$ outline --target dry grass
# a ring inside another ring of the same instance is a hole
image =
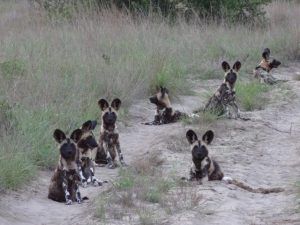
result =
[[[179,177],[175,178],[163,173],[161,165],[163,161],[160,157],[159,153],[155,152],[150,155],[143,157],[144,164],[142,165],[139,160],[133,163],[133,167],[120,171],[120,175],[113,188],[104,195],[102,194],[98,199],[95,216],[103,221],[109,221],[113,220],[119,223],[122,221],[126,221],[130,218],[129,222],[134,223],[138,221],[141,224],[158,224],[168,215],[185,210],[189,210],[199,206],[200,204],[201,197],[197,192],[197,188],[181,183]]]
[[[171,90],[173,95],[190,93],[186,78],[198,79],[223,78],[220,67],[221,61],[226,60],[232,62],[238,59],[242,60],[241,80],[250,78],[248,74],[260,59],[261,51],[267,45],[275,56],[286,64],[286,60],[299,59],[299,28],[300,8],[299,4],[276,1],[268,7],[270,22],[268,26],[255,28],[208,24],[187,24],[181,21],[171,26],[163,21],[142,19],[135,21],[130,16],[117,12],[104,11],[97,15],[80,13],[72,21],[60,20],[49,20],[43,11],[31,9],[26,1],[0,1],[0,101],[8,104],[9,112],[5,112],[13,115],[14,132],[0,135],[1,143],[7,143],[5,149],[0,148],[1,153],[0,164],[9,158],[12,163],[18,163],[19,154],[11,154],[15,151],[22,153],[31,169],[32,173],[28,173],[27,166],[20,165],[20,174],[27,179],[33,175],[37,166],[51,168],[56,162],[58,153],[55,149],[52,133],[54,129],[59,128],[69,131],[81,125],[83,121],[100,117],[97,101],[100,97],[112,98],[117,97],[121,98],[125,109],[136,99],[145,97],[159,84],[166,86]],[[2,174],[1,187],[12,188],[20,185],[11,184],[6,178],[8,174]]]

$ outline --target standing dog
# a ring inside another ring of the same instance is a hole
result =
[[[198,140],[198,138],[196,134],[193,130],[188,130],[186,134],[186,137],[189,143],[191,148],[193,165],[190,171],[190,176],[189,180],[194,181],[192,180],[201,181],[204,177],[208,176],[208,181],[215,180],[222,180],[223,176],[224,176],[217,162],[213,160],[209,157],[209,154],[207,145],[209,145],[212,141],[214,137],[214,133],[210,130],[205,133],[202,138],[202,140]]]
[[[77,162],[79,151],[78,153],[77,143],[82,135],[82,131],[79,129],[74,130],[71,135],[70,138],[66,136],[64,132],[59,129],[55,130],[53,135],[56,141],[59,143],[60,157],[57,167],[51,179],[48,195],[48,198],[60,202],[66,202],[67,205],[70,205],[74,201],[81,203],[82,199],[79,189],[80,178],[78,172]]]
[[[103,182],[99,180],[94,176],[95,170],[95,162],[94,162],[97,149],[98,145],[94,135],[92,131],[94,130],[97,124],[97,121],[93,121],[89,120],[84,123],[81,128],[82,134],[77,144],[79,151],[78,165],[80,177],[81,179],[81,184],[85,187],[90,183],[92,182],[94,186],[101,186]]]
[[[224,80],[220,87],[219,87],[215,93],[209,100],[205,107],[204,111],[210,111],[220,116],[224,114],[228,117],[231,118],[238,118],[239,116],[239,110],[237,105],[235,101],[235,89],[234,89],[238,74],[238,70],[239,71],[241,67],[241,63],[238,61],[235,62],[232,68],[230,66],[225,60],[223,63],[222,61],[222,67],[225,73]]]
[[[264,83],[272,85],[278,83],[279,80],[272,76],[271,73],[270,73],[273,68],[277,68],[280,64],[281,66],[281,62],[275,59],[270,56],[270,50],[269,48],[265,48],[262,54],[262,59],[260,63],[255,69],[253,72],[254,77],[260,80],[261,83]]]
[[[187,116],[186,114],[172,108],[169,97],[169,93],[168,89],[164,87],[160,87],[159,91],[153,96],[149,98],[150,102],[156,105],[156,111],[154,119],[154,121],[149,123],[144,123],[147,125],[158,125],[171,123],[176,122],[185,116]]]
[[[100,163],[103,162],[103,156],[106,156],[106,161],[108,165],[108,168],[115,168],[116,164],[115,165],[115,160],[116,154],[118,154],[120,163],[123,165],[126,165],[121,151],[119,139],[119,134],[116,127],[117,113],[121,105],[121,100],[117,98],[111,102],[111,106],[105,99],[101,99],[97,102],[102,112],[101,118],[102,122],[101,126],[99,142],[99,147],[97,153],[96,159],[96,163]]]

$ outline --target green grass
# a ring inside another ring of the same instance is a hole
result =
[[[1,170],[0,177],[0,190],[13,189],[17,189],[21,187],[26,183],[30,182],[31,178],[35,176],[37,169],[35,165],[29,157],[26,151],[21,152],[20,149],[24,147],[24,146],[21,140],[12,141],[11,136],[6,138],[2,138],[1,142],[0,151],[0,172]],[[10,148],[10,151],[6,150]]]
[[[270,90],[269,86],[265,84],[262,84],[256,81],[252,81],[254,82],[244,83],[238,83],[236,86],[236,97],[239,104],[242,108],[244,110],[248,111],[252,111],[258,109],[263,109],[266,105],[268,101],[268,100],[264,94]]]
[[[276,1],[268,10],[271,16],[268,28],[251,28],[238,25],[234,27],[193,23],[187,24],[183,22],[171,26],[166,23],[144,19],[135,22],[130,16],[113,11],[104,11],[97,15],[92,12],[88,15],[81,12],[71,20],[49,19],[42,11],[30,9],[26,1],[0,1],[0,20],[5,22],[5,26],[0,27],[1,40],[0,45],[0,100],[9,106],[10,120],[1,118],[1,123],[9,121],[10,131],[0,129],[0,143],[10,139],[10,144],[6,146],[4,157],[10,157],[12,162],[22,155],[30,168],[53,168],[57,162],[58,152],[52,136],[54,129],[59,128],[69,133],[88,119],[99,119],[100,112],[96,102],[103,97],[111,99],[118,96],[122,101],[121,121],[126,121],[129,106],[139,99],[145,98],[154,92],[156,86],[165,85],[174,96],[191,93],[189,84],[198,79],[222,78],[224,74],[221,68],[221,61],[226,60],[232,64],[237,59],[242,60],[241,80],[248,80],[246,71],[251,71],[260,60],[261,50],[265,47],[270,47],[273,54],[282,61],[299,59],[299,22],[295,15],[300,5],[289,5],[282,11],[282,3]],[[243,107],[250,110],[260,107],[256,98],[246,96],[256,91],[249,88],[247,93],[242,89],[240,96]],[[21,185],[25,179],[18,175],[19,185],[1,185],[1,188],[14,188]],[[203,121],[215,121],[211,115],[203,115]],[[9,171],[9,164],[3,164],[3,170],[0,171]],[[102,54],[109,56],[110,63],[103,59]],[[16,167],[20,172],[24,173],[21,167]],[[278,23],[283,15],[285,19]],[[34,173],[27,173],[30,177]]]

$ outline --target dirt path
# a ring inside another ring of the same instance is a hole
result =
[[[204,198],[201,205],[192,210],[173,215],[167,220],[167,224],[227,224],[234,225],[247,224],[251,225],[270,224],[300,224],[299,205],[297,201],[297,192],[296,181],[300,181],[300,86],[300,82],[292,81],[288,83],[294,93],[292,101],[282,103],[277,101],[262,111],[247,113],[252,119],[257,121],[222,120],[209,127],[216,132],[216,137],[211,147],[211,154],[220,163],[221,167],[226,175],[245,182],[254,187],[282,187],[286,189],[283,193],[264,195],[251,193],[222,182],[206,182],[197,188]],[[164,166],[168,170],[176,170],[179,176],[186,176],[190,165],[191,156],[185,138],[185,131],[191,127],[198,131],[204,131],[208,126],[186,126],[182,123],[160,126],[143,126],[139,122],[152,120],[153,114],[152,106],[143,100],[134,105],[130,110],[131,117],[129,127],[121,129],[121,143],[126,161],[130,164],[138,155],[142,155],[150,151],[159,151],[166,160]],[[88,224],[101,224],[93,220],[93,213],[89,211],[92,207],[92,201],[77,205],[67,206],[46,199],[49,182],[52,172],[40,172],[36,181],[22,191],[10,193],[1,197],[0,210],[0,224]],[[199,101],[199,96],[180,98],[180,103],[173,106],[188,113],[204,102]],[[117,170],[111,170],[104,168],[97,168],[97,175],[103,179],[112,180],[117,176]],[[102,187],[90,187],[80,190],[92,200],[110,185]],[[292,67],[292,69],[283,69],[279,72],[290,77],[300,70]],[[290,131],[292,123],[292,133],[280,132],[265,125],[261,121],[270,122],[274,128],[284,131]],[[211,81],[201,85],[215,87],[215,82]],[[185,151],[173,151],[177,144]],[[203,89],[200,85],[197,89],[201,94]]]

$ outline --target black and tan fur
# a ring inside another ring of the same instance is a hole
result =
[[[97,153],[96,159],[96,163],[103,163],[104,160],[108,164],[108,168],[115,168],[116,165],[115,160],[117,154],[118,154],[120,163],[123,165],[125,165],[124,159],[121,151],[119,139],[119,134],[117,130],[116,123],[117,118],[118,114],[117,112],[121,105],[121,100],[117,98],[112,101],[110,105],[105,99],[101,99],[97,102],[102,112],[101,118],[102,122],[101,126],[99,142],[99,147]],[[105,157],[105,159],[102,158]]]
[[[59,144],[60,156],[59,160],[58,165],[51,179],[50,185],[49,187],[48,198],[60,202],[64,202],[68,205],[75,201],[81,204],[82,198],[79,189],[80,179],[78,171],[77,161],[79,153],[78,151],[77,144],[83,132],[79,129],[73,131],[70,137],[66,137],[65,133],[58,129],[55,130],[53,135],[55,139]]]
[[[271,71],[274,68],[279,68],[277,67],[281,65],[281,62],[274,58],[270,56],[270,52],[271,53],[269,48],[265,48],[262,54],[262,59],[258,66],[254,69],[253,74],[255,78],[260,80],[261,83],[264,83],[272,85],[278,83],[279,80],[272,76]]]
[[[177,110],[174,110],[171,104],[169,97],[169,93],[168,89],[164,87],[160,87],[157,93],[153,96],[149,98],[150,102],[156,105],[156,111],[154,119],[154,121],[149,123],[144,123],[147,125],[158,125],[172,123],[176,122],[186,116],[188,116],[186,114],[181,112]]]
[[[212,97],[209,100],[205,107],[204,111],[209,111],[215,113],[220,116],[225,114],[227,117],[232,118],[238,118],[239,116],[239,110],[237,105],[235,101],[235,85],[238,75],[238,71],[239,71],[241,67],[241,63],[238,61],[235,62],[232,68],[230,66],[225,60],[223,63],[222,61],[222,67],[225,73],[224,80],[223,82]]]
[[[199,140],[196,134],[193,130],[187,130],[186,137],[190,145],[191,150],[192,154],[192,162],[193,160],[192,166],[190,170],[190,174],[189,181],[197,181],[201,183],[202,179],[207,176],[209,181],[218,180],[223,180],[230,184],[232,184],[247,191],[254,193],[259,193],[263,194],[276,193],[284,191],[284,189],[280,188],[253,188],[246,184],[240,181],[233,179],[229,177],[224,177],[224,175],[220,168],[219,164],[215,161],[210,158],[208,149],[207,145],[211,143],[214,137],[214,133],[210,130],[203,135],[202,140]],[[181,179],[186,180],[184,177]]]
[[[82,134],[77,144],[79,152],[78,163],[79,174],[80,176],[82,186],[85,187],[89,184],[91,183],[96,186],[101,186],[103,182],[95,177],[95,161],[94,161],[96,156],[98,145],[94,135],[93,132],[97,124],[97,121],[93,121],[89,120],[84,123],[81,128]]]
[[[193,163],[190,172],[190,176],[189,180],[192,181],[200,181],[200,183],[202,179],[207,176],[209,181],[216,180],[222,180],[223,176],[224,176],[217,162],[211,159],[209,155],[208,146],[212,141],[214,137],[214,133],[210,130],[205,133],[202,138],[202,140],[199,140],[196,134],[193,130],[188,130],[186,134],[186,137],[189,143],[191,148],[192,158]]]

